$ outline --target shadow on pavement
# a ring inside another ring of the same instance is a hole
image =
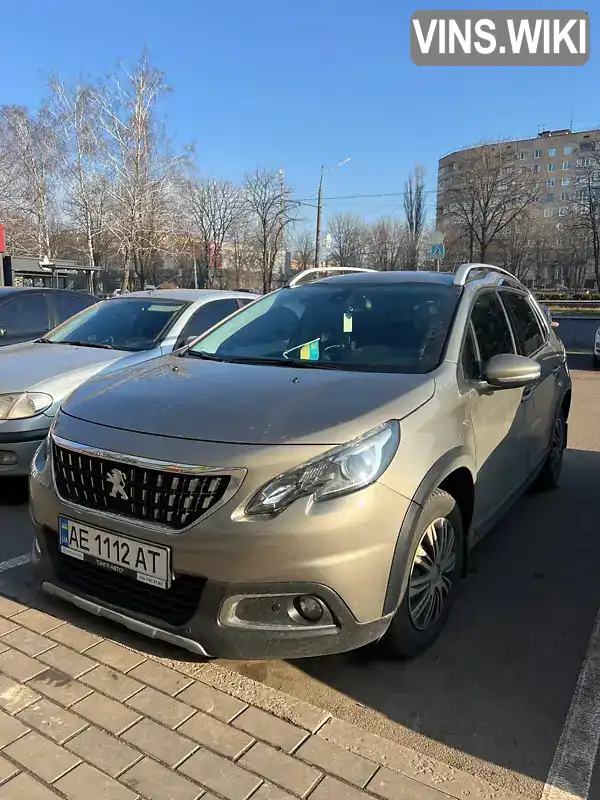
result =
[[[600,602],[598,567],[600,560],[600,536],[595,522],[600,516],[600,498],[597,487],[600,474],[600,452],[570,451],[566,453],[561,489],[550,493],[527,495],[474,551],[461,596],[441,640],[428,652],[413,662],[388,661],[379,648],[325,659],[311,659],[293,663],[307,675],[352,698],[357,703],[382,714],[391,725],[381,724],[387,735],[414,746],[416,733],[424,750],[428,750],[427,739],[443,745],[443,757],[438,746],[430,750],[458,768],[469,755],[490,763],[488,779],[498,778],[494,766],[544,782],[556,748]]]
[[[0,477],[0,506],[16,506],[25,504],[28,500],[28,487],[26,478],[14,478]]]

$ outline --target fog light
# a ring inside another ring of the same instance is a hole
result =
[[[309,622],[318,622],[323,615],[323,608],[319,600],[311,596],[304,595],[295,598],[294,603],[295,608],[302,618]]]
[[[18,464],[18,457],[16,453],[9,451],[0,451],[0,466],[10,466]]]

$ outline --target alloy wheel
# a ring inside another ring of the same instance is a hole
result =
[[[443,612],[452,590],[456,567],[456,535],[451,522],[446,518],[437,518],[426,529],[417,548],[412,565],[408,588],[408,609],[411,621],[415,628],[424,631],[437,622]]]

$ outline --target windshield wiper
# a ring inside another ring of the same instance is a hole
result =
[[[65,341],[54,342],[50,342],[52,343],[75,346],[80,346],[101,349],[115,350],[114,346],[107,343],[95,343],[83,341]]]
[[[51,340],[46,337],[41,337],[35,340],[34,339],[34,343],[53,343]]]
[[[205,351],[196,351],[190,349],[181,354],[183,356],[190,356],[201,359],[213,361],[224,362],[225,359]]]

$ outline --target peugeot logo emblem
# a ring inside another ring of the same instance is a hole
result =
[[[120,470],[115,468],[107,474],[106,479],[108,483],[112,484],[112,489],[110,493],[110,497],[119,497],[124,500],[129,500],[128,496],[125,490],[126,477]]]

